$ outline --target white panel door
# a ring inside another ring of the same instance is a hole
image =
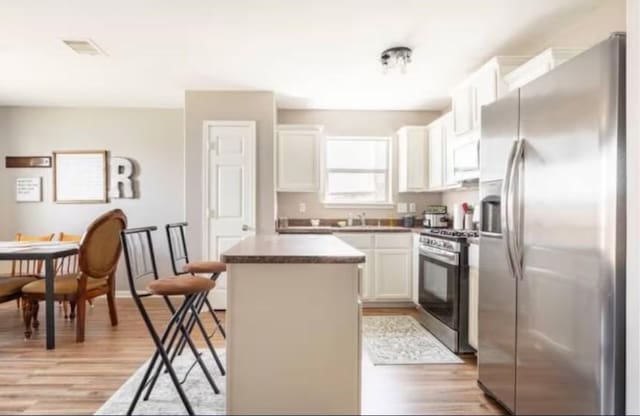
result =
[[[212,260],[218,260],[221,254],[246,236],[255,234],[256,224],[256,153],[255,121],[206,121],[204,125],[204,147],[203,151],[204,173],[204,250],[203,257]],[[218,278],[216,287],[211,294],[213,306],[217,309],[226,309],[226,273]]]
[[[375,300],[412,301],[411,285],[411,261],[412,253],[410,249],[379,249],[375,251]]]

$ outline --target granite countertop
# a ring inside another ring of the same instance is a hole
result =
[[[330,234],[338,232],[345,233],[361,233],[365,232],[376,233],[390,233],[413,232],[418,232],[424,230],[424,228],[410,228],[398,226],[374,226],[376,225],[342,227],[336,226],[324,226],[292,226],[284,228],[278,228],[275,232],[282,234]]]
[[[221,260],[228,264],[241,263],[295,263],[299,264],[308,263],[325,263],[329,264],[348,263],[356,264],[365,262],[365,257],[363,253],[332,235],[259,235],[246,238],[222,254]]]

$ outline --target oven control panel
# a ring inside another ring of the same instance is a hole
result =
[[[460,243],[439,238],[436,238],[428,236],[421,236],[420,239],[421,244],[426,246],[438,248],[445,250],[456,252],[460,252]]]

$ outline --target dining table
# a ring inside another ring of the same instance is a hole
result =
[[[23,243],[12,241],[0,242],[0,261],[4,260],[11,261],[27,261],[32,260],[44,262],[45,296],[46,346],[47,350],[55,349],[55,319],[54,308],[55,304],[54,293],[55,264],[54,260],[77,254],[79,250],[79,244],[63,242],[35,242]]]

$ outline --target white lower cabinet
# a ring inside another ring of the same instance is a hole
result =
[[[469,345],[478,350],[478,315],[479,281],[479,246],[476,244],[470,244],[469,249],[469,306],[468,339]]]
[[[361,278],[361,299],[366,302],[411,302],[413,297],[413,252],[412,248],[413,238],[413,233],[336,233],[335,236],[341,239],[364,253],[367,260],[362,267]]]
[[[366,301],[373,300],[375,291],[374,278],[373,273],[375,269],[374,264],[375,258],[374,254],[374,250],[370,249],[360,249],[365,255],[365,264],[362,265],[361,290],[361,296],[362,300]]]
[[[393,301],[404,301],[411,300],[411,281],[411,251],[407,249],[379,249],[375,251],[375,296],[376,300]]]

